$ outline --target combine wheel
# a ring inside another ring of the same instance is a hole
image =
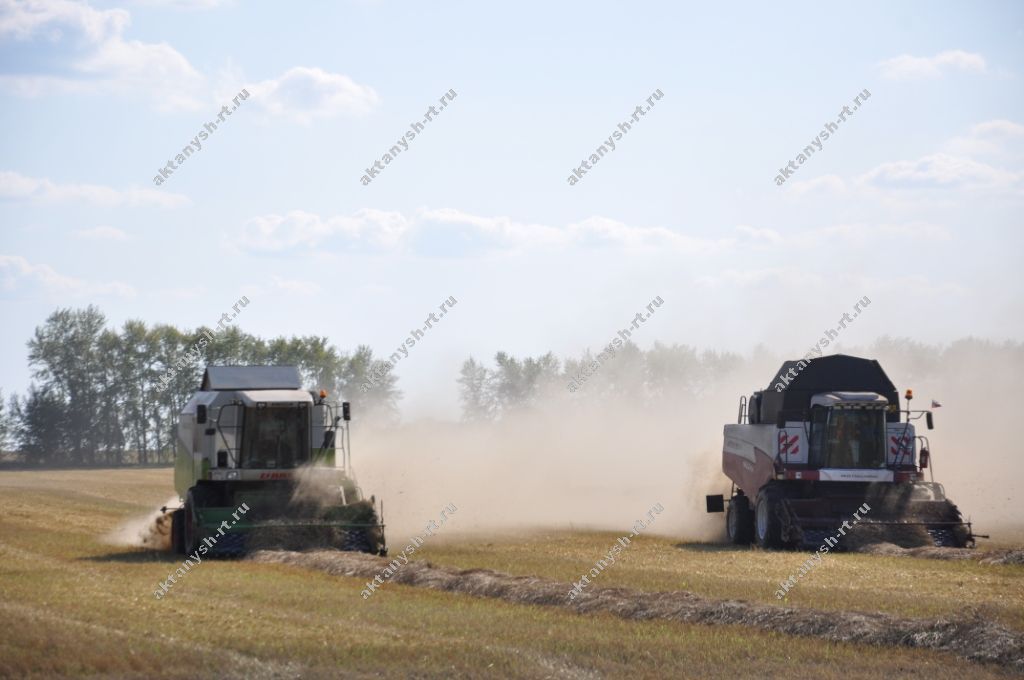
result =
[[[182,526],[184,554],[193,554],[198,550],[201,539],[196,509],[210,507],[217,503],[218,499],[211,489],[200,484],[189,489],[182,512]]]
[[[179,508],[171,513],[171,538],[172,552],[181,555],[185,555],[184,532],[185,515],[183,510]]]
[[[748,498],[744,495],[740,494],[730,499],[727,510],[726,519],[726,525],[728,537],[731,543],[738,545],[749,545],[753,537],[753,517]]]
[[[775,549],[782,547],[781,524],[778,512],[779,501],[776,495],[764,488],[758,497],[755,513],[755,532],[757,544],[763,548]]]
[[[182,531],[183,537],[183,554],[192,554],[197,548],[197,523],[194,510],[194,501],[191,489],[188,493],[182,512],[183,527]]]

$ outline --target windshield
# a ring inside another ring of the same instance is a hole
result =
[[[293,406],[279,407],[246,408],[244,423],[241,467],[262,469],[291,468],[307,462],[309,451],[307,441],[309,410],[304,404],[297,408]]]
[[[885,412],[880,409],[816,409],[812,422],[812,460],[819,461],[820,466],[825,468],[870,469],[884,468],[886,464],[885,447]]]

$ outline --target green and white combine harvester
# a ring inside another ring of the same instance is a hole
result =
[[[374,498],[364,499],[351,467],[349,428],[351,416],[349,403],[328,403],[325,392],[304,391],[297,368],[285,366],[208,366],[199,390],[181,411],[178,427],[179,446],[175,466],[175,486],[183,506],[171,511],[172,547],[181,554],[191,554],[205,545],[204,554],[237,555],[262,547],[292,549],[327,547],[386,555],[384,526]]]

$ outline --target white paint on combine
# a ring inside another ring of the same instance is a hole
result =
[[[791,464],[807,464],[809,448],[804,429],[801,423],[791,424],[787,422],[787,427],[778,431],[775,452],[781,461]]]
[[[752,463],[756,462],[756,455],[753,444],[749,442],[732,438],[726,438],[725,445],[725,452],[743,458]]]
[[[894,478],[893,470],[844,469],[830,469],[824,468],[819,471],[819,479],[822,481],[849,481],[872,482],[893,482]]]
[[[898,457],[901,464],[913,464],[917,461],[916,454],[916,431],[913,423],[888,423],[886,428],[887,464],[891,465],[895,464]]]

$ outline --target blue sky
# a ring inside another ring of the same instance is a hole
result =
[[[968,335],[1020,340],[1023,334],[1021,218],[1024,195],[1024,9],[1017,3],[863,3],[856,6],[563,3],[247,3],[210,0],[153,0],[121,3],[0,2],[0,269],[0,388],[21,392],[30,380],[24,342],[56,307],[98,304],[116,326],[131,318],[190,327],[214,323],[243,293],[252,301],[237,323],[260,336],[322,334],[343,350],[366,342],[386,356],[449,295],[459,304],[398,367],[409,415],[451,415],[455,402],[453,376],[464,357],[596,350],[658,294],[666,301],[635,339],[747,351],[760,342],[780,353],[800,354],[865,295],[872,304],[840,340],[854,346],[888,334],[941,343]],[[449,89],[458,95],[367,187],[359,179]],[[251,96],[159,187],[152,179],[244,88]],[[657,89],[664,95],[576,185],[566,178]],[[781,187],[773,178],[865,89],[871,95]]]

